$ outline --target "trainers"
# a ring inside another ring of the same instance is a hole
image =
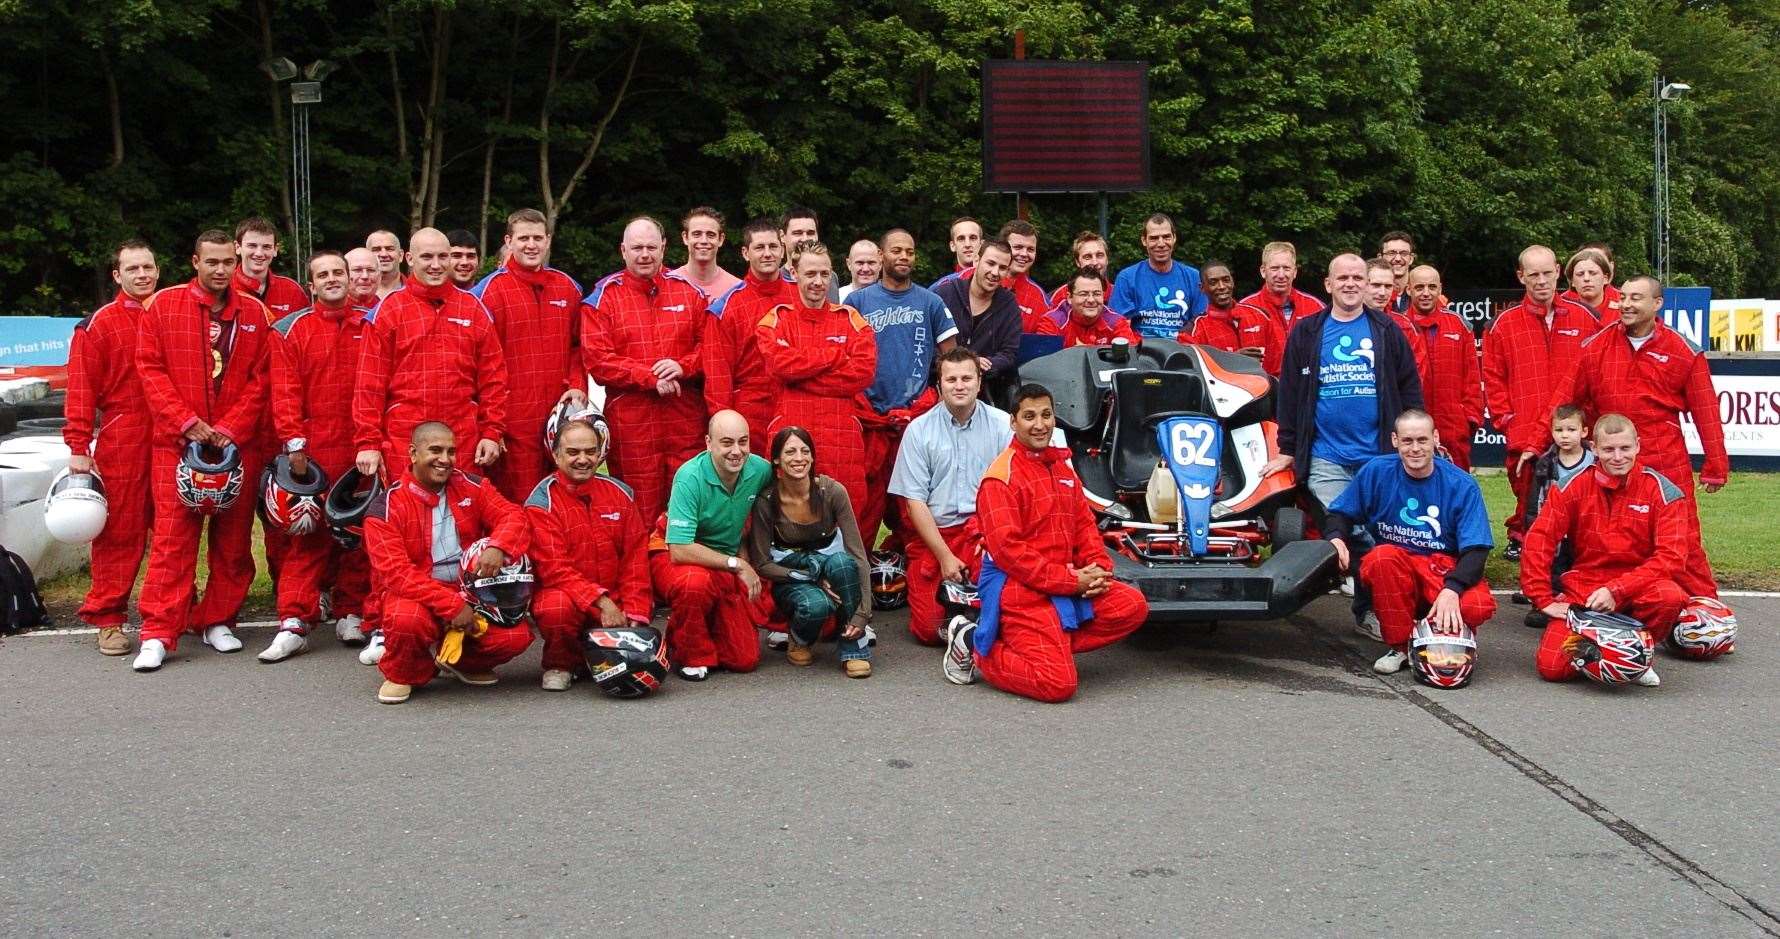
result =
[[[877,638],[874,627],[867,624],[864,628],[864,634],[860,643],[866,647],[874,647],[877,643]]]
[[[161,640],[150,639],[142,642],[140,650],[132,665],[133,670],[140,672],[148,672],[158,670],[164,662],[166,655],[166,647]]]
[[[1523,622],[1525,626],[1529,628],[1544,629],[1548,624],[1550,620],[1549,615],[1542,611],[1535,609],[1526,613]]]
[[[1519,562],[1521,558],[1522,550],[1521,542],[1511,540],[1508,545],[1504,550],[1502,557],[1506,560],[1512,562]]]
[[[1406,666],[1408,657],[1405,652],[1394,649],[1388,651],[1374,662],[1373,669],[1376,673],[1383,675],[1395,674],[1400,671]]]
[[[382,703],[389,704],[398,704],[406,702],[412,694],[412,686],[391,681],[384,680],[377,694],[377,700]]]
[[[206,628],[203,632],[203,642],[219,653],[232,653],[238,651],[242,648],[242,643],[233,633],[228,625],[218,624]]]
[[[498,683],[498,676],[492,671],[473,672],[469,671],[463,671],[451,666],[439,665],[439,670],[465,684],[475,686],[491,686]]]
[[[1641,674],[1637,680],[1637,684],[1646,687],[1658,687],[1662,683],[1654,668],[1650,668]]]
[[[1355,583],[1352,575],[1344,578],[1340,586],[1340,593],[1344,596],[1349,597],[1353,597],[1355,593]]]
[[[544,691],[559,692],[569,690],[573,677],[570,671],[559,669],[548,669],[543,672],[541,680],[541,686]]]
[[[684,680],[702,682],[708,678],[709,668],[704,666],[683,666],[676,669],[676,673]]]
[[[362,628],[362,618],[354,614],[348,614],[335,621],[335,629],[337,638],[342,644],[355,647],[364,646],[368,639]]]
[[[1361,619],[1356,622],[1354,628],[1356,632],[1377,641],[1383,642],[1380,624],[1374,612],[1368,611]]]
[[[797,643],[791,643],[786,652],[786,659],[789,664],[800,667],[811,666],[814,656],[811,647]]]
[[[376,666],[384,655],[384,640],[382,632],[380,629],[371,631],[367,644],[360,652],[358,658],[361,664],[368,666]]]
[[[766,638],[766,645],[770,650],[777,651],[785,651],[788,647],[790,643],[790,638],[788,632],[778,631],[768,631]]]
[[[869,660],[861,659],[848,659],[843,664],[844,671],[848,678],[862,679],[870,677],[872,673],[872,667]]]
[[[972,646],[972,640],[977,624],[962,615],[956,615],[947,625],[945,633],[946,645],[943,660],[943,671],[946,679],[954,684],[965,685],[973,684],[978,677]]]
[[[266,663],[276,663],[307,650],[308,646],[306,635],[298,630],[303,628],[302,622],[294,618],[286,618],[281,624],[270,645],[257,656],[260,661]]]
[[[1531,600],[1527,595],[1519,591],[1514,591],[1510,597],[1511,603],[1518,605],[1531,605]]]
[[[120,626],[100,627],[98,634],[97,643],[98,650],[103,654],[109,656],[120,656],[128,654],[131,648],[131,643],[129,637]]]

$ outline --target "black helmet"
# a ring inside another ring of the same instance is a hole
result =
[[[385,490],[377,475],[366,475],[353,466],[345,471],[334,483],[328,492],[324,507],[324,514],[330,530],[337,543],[349,549],[358,548],[362,542],[364,519],[371,504]]]
[[[641,697],[659,688],[667,675],[668,667],[665,645],[661,632],[652,626],[635,624],[616,627],[595,627],[582,633],[583,651],[597,687],[606,694],[621,698]]]
[[[530,559],[524,553],[510,558],[493,574],[485,577],[477,573],[479,557],[495,545],[486,537],[477,540],[462,552],[460,560],[460,591],[466,603],[492,625],[514,626],[523,621],[528,614],[535,579]]]

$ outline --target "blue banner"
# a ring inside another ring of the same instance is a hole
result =
[[[1710,287],[1669,287],[1664,290],[1664,305],[1661,312],[1663,322],[1675,330],[1697,350],[1706,348],[1709,338],[1710,312],[1712,292]]]
[[[35,316],[0,317],[0,367],[43,366],[65,366],[68,361],[73,330],[80,321],[76,318]]]

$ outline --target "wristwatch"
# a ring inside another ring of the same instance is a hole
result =
[[[305,450],[307,443],[306,438],[302,437],[295,437],[287,441],[284,447],[284,452],[288,454],[301,452]]]
[[[729,571],[735,571],[739,569],[739,559],[735,556],[730,556],[726,558],[726,565]]]

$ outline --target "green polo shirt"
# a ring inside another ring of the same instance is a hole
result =
[[[733,491],[725,488],[708,451],[686,462],[675,473],[667,508],[666,543],[671,544],[699,544],[728,555],[738,555],[745,525],[757,497],[771,476],[771,463],[752,453],[745,462]]]

